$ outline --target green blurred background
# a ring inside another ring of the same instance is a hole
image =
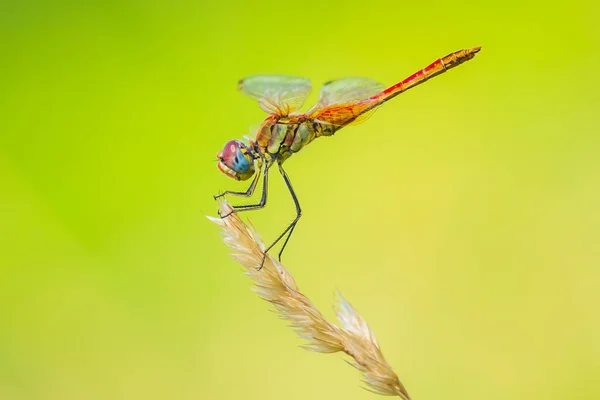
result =
[[[286,163],[305,213],[283,258],[303,291],[330,317],[334,290],[338,287],[369,322],[378,337],[386,357],[415,399],[596,399],[600,397],[600,146],[599,131],[600,7],[592,0],[561,3],[507,1],[494,5],[483,2],[309,1],[300,2],[80,1],[2,1],[0,11],[0,399],[370,399],[378,396],[360,389],[358,372],[344,364],[340,355],[310,354],[297,346],[302,342],[258,300],[205,215],[216,215],[213,193],[246,187],[220,174],[213,159],[226,141],[247,135],[265,116],[255,103],[235,91],[238,78],[257,73],[286,73],[312,78],[315,88],[309,102],[316,100],[320,82],[349,75],[369,76],[391,85],[453,50],[480,45],[484,48],[475,59],[389,102],[367,122],[316,142]],[[273,175],[268,208],[248,215],[266,240],[273,238],[295,214],[282,180]]]

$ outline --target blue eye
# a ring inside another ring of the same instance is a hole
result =
[[[248,160],[244,156],[241,151],[238,151],[236,155],[233,160],[233,168],[236,172],[240,173],[244,173],[248,171],[250,167],[250,164]]]

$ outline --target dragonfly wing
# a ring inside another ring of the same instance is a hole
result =
[[[331,81],[324,84],[320,92],[318,106],[325,107],[337,104],[357,102],[368,98],[379,93],[385,89],[384,85],[370,78],[356,77],[348,77]]]
[[[239,91],[257,100],[261,108],[268,113],[280,116],[285,116],[299,109],[304,103],[311,90],[311,82],[307,79],[298,77],[281,75],[256,75],[240,80],[238,84]]]
[[[370,98],[380,93],[385,89],[384,85],[370,78],[356,77],[349,77],[328,82],[322,86],[318,103],[310,110],[307,113],[310,117],[324,123],[339,126],[364,122],[374,111],[368,109],[373,102]]]

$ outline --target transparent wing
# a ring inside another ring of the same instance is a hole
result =
[[[371,107],[375,101],[370,98],[380,93],[385,89],[384,85],[370,78],[356,77],[349,77],[328,82],[322,86],[318,103],[307,112],[310,117],[324,123],[339,126],[364,122],[376,109]]]
[[[285,116],[299,109],[304,103],[311,90],[311,82],[307,79],[298,77],[281,75],[256,75],[240,80],[238,84],[238,88],[240,92],[257,100],[261,108],[268,113],[281,116]]]
[[[350,103],[356,102],[367,99],[379,93],[385,89],[384,85],[370,78],[356,77],[347,77],[341,79],[330,81],[324,84],[321,90],[317,106],[322,108],[337,104]]]

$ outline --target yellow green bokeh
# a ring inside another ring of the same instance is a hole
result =
[[[302,290],[330,317],[334,290],[339,288],[371,324],[388,359],[414,399],[594,399],[600,397],[600,135],[599,111],[600,7],[593,0],[564,3],[506,1],[495,4],[471,1],[410,2],[394,1],[217,2],[197,1],[21,1],[0,3],[0,399],[371,399],[377,396],[360,389],[358,373],[343,363],[340,355],[310,354],[297,346],[302,342],[256,297],[205,215],[216,215],[213,193],[245,187],[218,173],[214,157],[226,141],[244,136],[266,116],[252,101],[236,92],[237,79],[256,73],[284,73],[312,78],[315,88],[309,101],[316,101],[319,83],[343,76],[368,76],[391,85],[447,53],[466,47],[484,46],[475,59],[389,102],[366,123],[315,142],[285,164],[305,212],[283,257]],[[247,214],[266,241],[275,237],[295,213],[283,183],[274,172],[267,209]]]

